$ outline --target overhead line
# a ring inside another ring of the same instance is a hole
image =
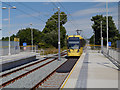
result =
[[[69,17],[70,15],[72,20],[73,18],[70,14],[66,9],[61,3],[61,2],[58,1],[58,2],[61,6],[67,13],[67,14]],[[77,29],[77,26],[71,21],[70,21],[75,28]]]
[[[50,0],[54,7],[55,6],[57,8],[58,8],[56,4],[53,2],[51,1],[53,0]]]
[[[42,22],[46,22],[45,21],[39,18],[29,14],[29,13],[26,12],[18,8],[16,8],[17,10],[25,14],[34,18],[38,20],[38,19],[42,21]],[[8,4],[4,2],[3,3],[5,4],[11,7],[13,6]]]
[[[34,12],[41,13],[38,11],[22,3],[19,3],[20,4],[28,8],[28,9],[33,10]],[[50,17],[56,21],[53,17]],[[48,17],[48,16],[44,15],[45,16]],[[17,2],[18,3],[18,2]]]

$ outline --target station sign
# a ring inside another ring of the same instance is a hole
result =
[[[23,46],[27,46],[27,43],[23,43]]]
[[[19,38],[14,38],[14,41],[19,42]]]
[[[111,46],[111,42],[108,42],[108,45]]]

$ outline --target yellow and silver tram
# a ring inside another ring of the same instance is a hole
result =
[[[68,45],[67,54],[69,56],[81,56],[81,55],[83,51],[83,47],[84,43],[85,43],[83,38],[79,35],[71,35],[67,37],[67,47]]]

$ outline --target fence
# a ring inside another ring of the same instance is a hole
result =
[[[7,41],[0,41],[0,56],[8,55],[9,51],[9,42]],[[11,41],[10,44],[10,53],[12,54],[16,54],[20,52],[19,42]]]
[[[120,71],[120,47],[119,49],[120,45],[119,47],[120,44],[117,44],[117,49],[114,49],[109,47],[108,52],[107,49],[108,48],[104,47],[103,47],[101,52],[101,46],[99,45],[87,45],[91,47],[88,49],[93,50],[94,50],[99,53],[102,52],[104,56],[107,56],[105,57],[110,58],[108,59],[112,61],[110,62],[113,62],[119,69]]]
[[[104,55],[106,55],[111,58],[120,63],[120,49],[116,48],[118,49],[109,48],[107,52],[107,48],[105,47],[104,46],[101,52],[101,46],[99,45],[88,45],[92,48],[89,49],[94,50],[100,50],[101,53],[102,51]]]
[[[103,51],[102,51],[104,55],[110,59],[117,67],[118,65],[119,70],[120,68],[120,52],[117,48],[116,50],[111,48],[108,49],[108,52],[106,47],[103,47]]]
[[[103,53],[108,55],[108,56],[112,58],[118,62],[120,62],[120,52],[117,50],[110,48],[109,49],[107,52],[107,48],[103,47]]]
[[[33,46],[33,50],[32,51],[32,46],[30,45],[26,45],[28,46],[20,46],[20,52],[37,52],[38,48],[38,46],[36,45]]]

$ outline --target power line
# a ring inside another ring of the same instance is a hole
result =
[[[67,13],[67,15],[71,16],[72,20],[73,18],[72,17],[62,4],[59,2],[58,2],[61,6]],[[77,28],[77,27],[71,20],[70,22],[75,28],[76,30]],[[57,8],[57,5],[53,2],[51,2],[53,5],[54,6]],[[50,0],[50,1],[51,1],[52,0]]]
[[[67,13],[69,17],[70,16],[73,21],[73,18],[63,5],[59,2],[58,2]],[[77,26],[71,21],[70,21],[75,28],[77,28]]]
[[[72,21],[73,19],[73,18],[67,10],[62,4],[61,2],[58,2],[61,6],[67,13],[67,15],[71,17]],[[77,29],[77,26],[71,21],[70,21],[73,26]]]
[[[40,12],[34,9],[29,6],[26,5],[22,3],[18,3],[24,6],[25,7],[26,7],[31,10],[35,12],[40,13]],[[43,15],[47,17],[49,16],[45,15]],[[53,17],[50,18],[54,19],[56,21]]]
[[[26,12],[18,8],[16,8],[17,10],[25,14],[38,20],[41,20],[42,22],[46,22],[45,21],[39,18],[29,14],[29,13]],[[4,2],[3,3],[5,4],[11,7],[13,6]]]
[[[54,7],[55,6],[57,8],[58,8],[56,4],[53,2],[51,1],[53,0],[50,0]]]

